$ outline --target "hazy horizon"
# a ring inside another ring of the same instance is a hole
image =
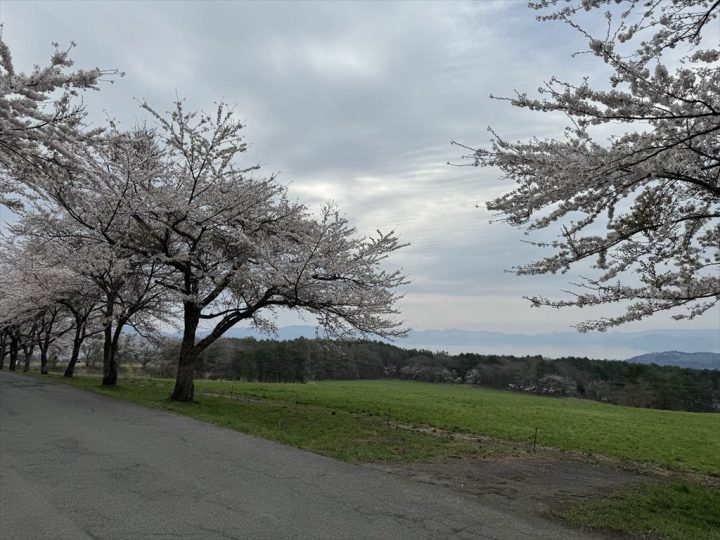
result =
[[[389,341],[393,345],[407,349],[421,349],[446,352],[452,354],[469,353],[525,356],[541,355],[548,358],[571,356],[608,360],[623,360],[643,354],[671,351],[720,353],[720,333],[714,329],[697,329],[689,330],[667,329],[638,332],[625,331],[595,332],[584,334],[569,332],[519,333],[478,331],[455,329],[432,329],[411,332],[407,338]],[[225,337],[236,338],[251,336],[261,339],[291,340],[300,337],[312,338],[315,334],[315,327],[308,325],[296,325],[278,328],[277,336],[260,334],[247,327],[238,326],[230,330]]]

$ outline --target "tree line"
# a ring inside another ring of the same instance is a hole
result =
[[[279,383],[389,378],[448,384],[463,384],[549,396],[572,397],[628,406],[698,412],[720,412],[720,370],[702,370],[576,357],[548,359],[538,355],[532,356],[493,355],[465,353],[455,355],[419,349],[405,349],[379,341],[358,341],[297,338],[291,341],[257,340],[253,338],[221,338],[202,353],[195,367],[197,377],[232,380]],[[136,335],[127,335],[120,347],[123,362],[144,374],[163,377],[173,376],[180,340],[169,338],[151,343]],[[89,350],[88,361],[93,356]]]

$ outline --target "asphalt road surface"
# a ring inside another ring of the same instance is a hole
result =
[[[143,539],[328,538],[417,539],[421,538],[566,539],[591,537],[533,515],[521,516],[486,506],[471,496],[365,467],[346,463],[179,416],[141,407],[119,400],[2,371],[0,375],[0,536],[1,540],[44,539]]]

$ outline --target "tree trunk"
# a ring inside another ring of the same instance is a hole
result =
[[[184,303],[184,327],[183,336],[178,363],[175,387],[171,396],[171,400],[182,401],[192,401],[194,397],[194,385],[193,381],[194,369],[198,359],[199,353],[195,346],[196,331],[199,323],[201,310],[193,304],[189,303]]]
[[[65,370],[64,375],[66,377],[73,377],[74,372],[85,337],[89,312],[85,312],[84,316],[80,311],[73,311],[75,319],[75,335],[73,341],[73,347],[71,357]]]
[[[23,372],[29,372],[30,367],[30,363],[35,349],[35,345],[34,344],[28,347],[23,347],[24,355],[24,361]]]
[[[49,343],[41,345],[41,354],[40,358],[41,364],[41,374],[46,375],[49,373],[48,366],[48,357],[47,355],[49,347]]]
[[[41,374],[46,375],[48,374],[48,351],[51,344],[54,341],[52,331],[59,310],[56,309],[49,314],[43,317],[43,322],[40,330],[38,334],[38,344],[40,348]]]
[[[103,358],[103,373],[102,386],[115,386],[117,383],[117,364],[113,348],[113,333],[112,324],[105,327],[104,335]]]
[[[13,336],[12,335],[10,343],[10,350],[9,355],[10,353],[9,370],[15,372],[18,358],[18,342],[17,337]]]
[[[7,345],[4,338],[3,338],[1,343],[0,344],[0,370],[4,369],[4,365],[7,348]]]
[[[102,386],[115,386],[117,383],[117,367],[116,360],[113,353],[113,321],[115,302],[115,294],[108,293],[104,315],[106,319],[104,331],[103,360],[103,373]]]
[[[82,344],[82,339],[80,339],[77,330],[76,332],[76,336],[73,341],[73,345],[72,354],[64,373],[64,377],[73,377],[76,364],[78,360]]]
[[[76,364],[78,360],[82,342],[76,339],[75,339],[73,343],[73,348],[71,357],[66,368],[64,372],[64,377],[73,377]]]
[[[119,319],[113,332],[111,327],[109,357],[110,357],[109,362],[106,363],[104,358],[104,372],[103,385],[106,385],[105,381],[107,377],[108,382],[107,385],[117,385],[118,365],[118,355],[119,339],[126,323],[126,319]],[[104,345],[104,354],[106,354],[107,340],[107,333],[105,337],[106,341]],[[105,365],[109,365],[109,369],[106,371]]]

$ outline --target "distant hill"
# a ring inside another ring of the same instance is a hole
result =
[[[685,368],[720,370],[720,353],[704,352],[689,353],[677,351],[667,351],[669,352],[651,353],[637,356],[627,359],[628,362],[643,364],[655,364],[665,366],[673,366]]]
[[[551,358],[574,355],[602,359],[625,359],[639,354],[660,351],[681,351],[689,353],[707,352],[720,353],[720,333],[716,330],[705,329],[687,330],[674,329],[637,332],[601,332],[579,333],[575,331],[529,334],[453,329],[437,330],[413,330],[406,338],[393,341],[394,345],[404,348],[444,350],[452,354],[467,352],[486,354],[542,355]],[[307,325],[279,327],[276,339],[283,341],[292,340],[299,337],[312,338],[316,337],[316,327]],[[274,339],[248,328],[236,327],[227,332],[226,337],[254,337],[260,339]]]

